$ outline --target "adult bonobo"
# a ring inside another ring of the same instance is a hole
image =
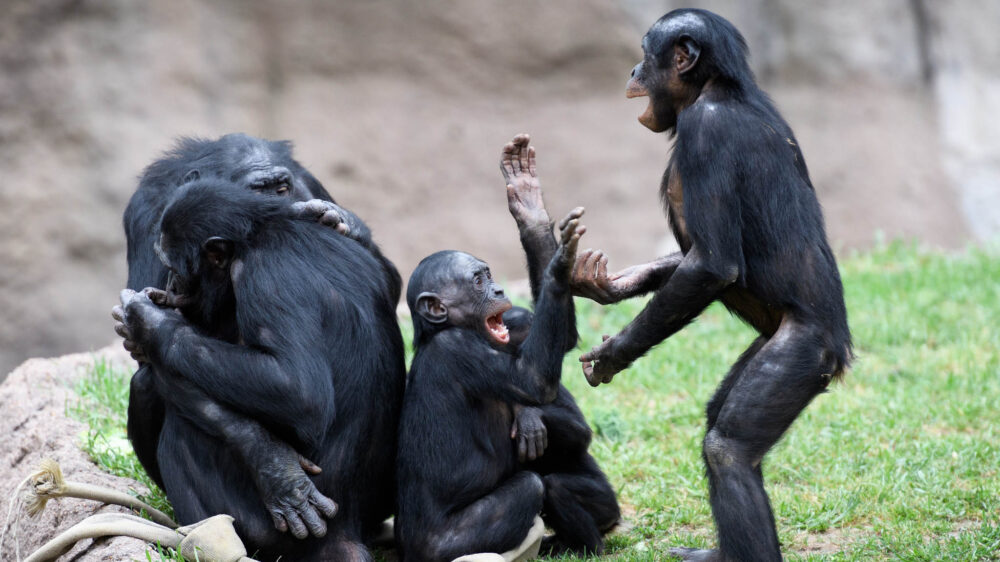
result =
[[[645,309],[628,326],[581,357],[586,378],[593,385],[605,383],[654,346],[692,321],[715,299],[761,333],[731,369],[707,406],[707,431],[703,445],[713,513],[718,531],[719,550],[674,549],[674,554],[689,560],[779,560],[781,556],[772,511],[764,489],[761,467],[763,457],[807,405],[846,369],[853,355],[840,276],[826,237],[821,212],[796,138],[765,93],[758,88],[747,62],[748,51],[743,37],[727,20],[704,10],[674,10],[655,22],[643,39],[644,60],[635,67],[627,87],[627,97],[649,96],[649,105],[638,121],[654,132],[669,132],[677,139],[659,191],[682,252],[608,277],[605,256],[595,252],[581,253],[574,275],[578,293],[604,303],[656,291]]]
[[[169,273],[153,249],[160,235],[159,223],[162,212],[181,185],[200,179],[217,179],[233,183],[253,193],[297,202],[293,207],[304,220],[315,220],[355,240],[380,262],[388,298],[394,302],[399,300],[401,279],[394,266],[381,254],[365,224],[351,212],[336,205],[321,184],[292,157],[290,142],[264,140],[241,134],[230,134],[214,140],[184,138],[170,151],[145,170],[124,214],[124,222],[128,251],[128,289],[139,290],[149,287],[167,289]],[[290,527],[294,535],[302,537],[308,532],[319,535],[326,529],[320,518],[323,512],[308,500],[321,496],[303,471],[295,469],[300,462],[293,451],[265,431],[256,422],[215,403],[212,408],[191,406],[186,413],[201,427],[242,427],[242,433],[229,446],[244,449],[247,463],[259,477],[260,495],[279,529]],[[131,382],[128,421],[128,434],[138,458],[151,477],[162,487],[164,483],[157,451],[164,415],[164,400],[154,387],[154,376],[141,351],[123,330],[119,332],[126,337],[125,345],[141,363]],[[162,304],[178,304],[175,298],[162,293],[150,293]],[[316,470],[302,459],[303,466],[312,471]],[[210,398],[201,397],[205,404],[214,404]],[[192,388],[187,394],[198,392]]]
[[[406,297],[413,317],[415,352],[401,414],[398,465],[399,498],[395,534],[405,562],[446,561],[475,552],[505,552],[523,541],[545,502],[545,485],[537,473],[520,469],[510,435],[516,404],[541,405],[554,401],[559,390],[562,359],[566,351],[573,305],[568,285],[579,237],[583,232],[578,211],[562,221],[559,246],[545,269],[532,325],[521,345],[513,346],[502,316],[512,307],[501,288],[493,282],[487,263],[456,250],[439,252],[423,259],[411,276]]]
[[[405,378],[402,345],[391,287],[378,258],[359,242],[315,221],[301,220],[299,211],[284,198],[261,196],[228,181],[201,178],[181,187],[163,214],[157,252],[172,274],[181,299],[181,311],[157,307],[146,294],[125,290],[117,316],[152,368],[154,389],[166,405],[163,428],[158,437],[157,456],[166,491],[182,524],[218,513],[230,513],[250,551],[263,558],[364,560],[370,557],[362,542],[392,510],[394,495],[394,461],[398,412]],[[316,534],[327,538],[297,541],[275,529],[259,494],[261,479],[279,483],[302,474],[293,451],[290,462],[275,464],[274,455],[287,460],[289,445],[323,469],[314,479],[319,493],[305,499],[329,518],[339,506],[336,516]]]

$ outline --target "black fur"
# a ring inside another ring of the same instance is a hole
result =
[[[853,354],[839,272],[826,238],[822,215],[797,139],[765,93],[757,85],[747,62],[748,51],[743,37],[727,20],[705,10],[674,10],[652,25],[643,42],[646,58],[634,70],[633,81],[648,90],[657,123],[676,138],[671,161],[663,177],[661,196],[683,256],[673,262],[645,310],[605,346],[596,361],[620,370],[697,317],[712,301],[719,300],[762,334],[733,367],[709,403],[704,453],[721,552],[678,552],[692,560],[776,560],[782,557],[760,469],[761,460],[808,403],[847,368]],[[673,81],[666,79],[684,55],[698,58],[689,73],[678,68]]]
[[[237,531],[257,557],[368,557],[361,543],[392,512],[394,501],[394,460],[398,414],[405,378],[401,335],[396,321],[393,282],[385,273],[382,261],[362,243],[315,222],[300,220],[293,215],[287,198],[261,196],[228,181],[199,179],[182,187],[163,213],[161,243],[178,275],[186,278],[187,288],[196,301],[182,315],[170,311],[165,322],[137,337],[156,374],[155,388],[166,405],[163,431],[157,436],[157,466],[180,523],[188,524],[219,512],[235,516]],[[314,480],[316,487],[339,504],[339,513],[330,521],[327,538],[298,540],[275,530],[255,484],[254,463],[269,453],[262,437],[247,438],[245,423],[250,420],[324,469]],[[232,241],[232,264],[220,272],[207,266],[202,251],[203,242],[214,235]]]
[[[567,389],[559,384],[562,355],[575,346],[577,337],[572,304],[566,285],[568,271],[561,270],[554,258],[558,248],[550,231],[541,236],[531,229],[523,229],[522,239],[528,259],[537,314],[516,307],[503,315],[510,334],[510,343],[501,347],[471,329],[429,323],[416,312],[418,295],[424,291],[440,291],[448,285],[461,286],[462,273],[452,266],[456,252],[440,252],[423,260],[410,278],[407,299],[413,314],[416,352],[410,372],[401,419],[398,465],[399,497],[395,531],[404,560],[408,562],[448,560],[472,552],[504,552],[520,543],[538,512],[557,533],[551,550],[598,553],[603,550],[603,535],[617,523],[620,513],[613,489],[587,450],[591,437],[590,429]],[[539,459],[520,464],[509,433],[517,404],[538,407],[549,434],[549,447]]]

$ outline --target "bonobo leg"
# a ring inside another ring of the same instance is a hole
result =
[[[738,363],[746,362],[742,371],[732,370],[717,394],[724,392],[724,400],[709,406],[709,416],[718,415],[704,439],[703,452],[709,483],[710,501],[718,532],[719,550],[673,549],[672,553],[687,560],[782,560],[770,503],[764,488],[761,467],[763,457],[816,395],[825,390],[834,368],[817,329],[786,317],[776,334],[761,346],[759,339],[748,351],[760,346],[753,356],[745,354]]]
[[[432,533],[428,540],[429,552],[423,554],[425,559],[449,561],[466,554],[485,552],[504,552],[518,546],[524,539],[542,508],[544,489],[542,480],[536,473],[523,471],[515,474],[492,492],[451,515],[443,528]]]
[[[163,489],[164,485],[157,459],[157,448],[164,421],[165,409],[164,402],[156,389],[154,368],[150,363],[143,363],[131,378],[127,420],[127,435],[141,464],[153,481]]]
[[[581,471],[572,473],[552,473],[544,476],[545,492],[543,518],[547,525],[555,531],[555,535],[545,540],[542,545],[546,555],[558,555],[568,552],[579,554],[603,554],[603,536],[620,521],[620,512],[614,491],[592,457],[587,454]]]

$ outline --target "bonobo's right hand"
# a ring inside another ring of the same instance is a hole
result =
[[[348,219],[348,215],[344,212],[340,206],[332,202],[319,199],[314,199],[310,200],[296,202],[292,204],[293,211],[299,219],[315,221],[334,229],[341,234],[350,237],[352,233],[352,229]]]
[[[632,266],[613,274],[608,274],[607,268],[608,258],[601,250],[586,249],[579,252],[573,270],[570,283],[574,296],[584,297],[603,305],[619,302],[630,295],[636,287],[647,281],[653,275],[653,264],[647,264]]]
[[[126,289],[120,292],[120,304],[112,308],[112,316],[116,321],[114,329],[116,333],[124,339],[123,346],[137,362],[147,362],[147,356],[143,344],[148,341],[148,336],[172,315],[180,318],[180,313],[173,310],[166,310],[160,307],[169,301],[168,293],[152,288],[148,288],[141,292]]]
[[[584,211],[584,207],[577,207],[571,211],[557,224],[560,231],[560,243],[550,263],[550,269],[560,283],[568,283],[572,268],[575,262],[579,239],[586,231],[586,227],[578,222]]]
[[[331,519],[337,514],[338,506],[333,500],[319,492],[307,473],[315,475],[321,472],[321,468],[298,454],[293,448],[282,442],[275,441],[266,455],[261,456],[260,463],[255,466],[254,476],[257,487],[266,508],[271,516],[276,529],[282,532],[291,531],[292,535],[299,539],[303,539],[309,536],[324,537],[328,529],[324,518]]]

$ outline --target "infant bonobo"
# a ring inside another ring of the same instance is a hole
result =
[[[541,203],[541,193],[530,169],[526,135],[504,148],[509,201],[527,253],[536,308],[535,316],[523,309],[513,310],[502,289],[493,282],[487,263],[456,251],[439,252],[423,260],[411,276],[406,297],[413,317],[415,353],[401,415],[398,463],[399,501],[396,523],[397,539],[405,562],[447,560],[474,552],[505,552],[520,543],[544,505],[546,522],[556,530],[556,539],[578,551],[600,552],[603,532],[614,526],[620,516],[612,489],[586,450],[591,434],[572,398],[560,385],[561,358],[576,342],[572,300],[567,283],[583,228],[578,224],[583,209],[575,209],[559,224],[560,244],[552,237],[552,225]],[[511,441],[512,427],[519,432],[523,463]],[[537,437],[548,424],[548,443]],[[520,159],[515,172],[510,159]]]

